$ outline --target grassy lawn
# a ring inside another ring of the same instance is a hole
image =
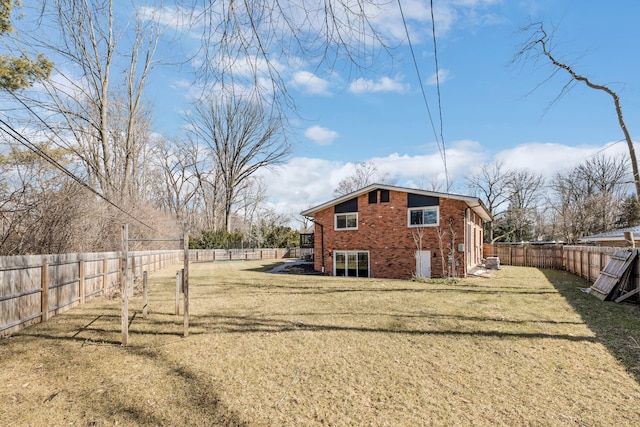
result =
[[[150,317],[141,318],[141,297],[132,298],[129,347],[119,347],[119,300],[102,298],[0,341],[0,426],[101,426],[105,425],[176,426],[354,426],[486,425],[495,426],[640,426],[640,310],[638,305],[605,303],[580,291],[589,283],[563,272],[509,266],[487,278],[475,277],[452,283],[424,283],[378,279],[364,280],[314,276],[276,275],[263,272],[266,262],[224,262],[191,265],[191,336],[182,339],[182,316],[174,314],[175,269],[151,275]]]

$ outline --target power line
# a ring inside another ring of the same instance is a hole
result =
[[[447,191],[449,191],[449,177],[447,165],[446,160],[446,151],[444,138],[443,133],[443,119],[442,115],[441,94],[440,88],[439,69],[439,64],[438,60],[437,47],[435,25],[434,11],[433,4],[433,0],[430,0],[430,10],[432,22],[432,32],[434,51],[435,71],[438,102],[439,115],[440,123],[440,136],[444,154],[443,159],[445,171],[446,185]]]
[[[61,141],[63,142],[63,145],[56,144],[65,149],[69,149],[75,153],[79,158],[86,162],[85,157],[79,152],[73,148],[68,146],[65,142],[64,138],[61,137],[56,130],[49,125],[39,114],[34,111],[32,107],[27,104],[21,99],[12,91],[10,93],[17,102],[18,102],[43,124],[50,131]],[[104,176],[99,171],[94,169],[94,173],[98,176],[104,180]]]
[[[443,138],[441,144],[433,119],[427,98],[426,93],[416,57],[411,39],[405,17],[403,9],[401,4],[401,0],[397,0],[408,43],[421,90],[423,101],[426,107],[429,120],[444,166],[445,172],[445,176],[447,187],[447,191],[449,191],[449,177],[446,160],[446,152]],[[438,74],[436,71],[436,77],[438,85],[438,95],[439,103],[440,105],[439,84]],[[440,109],[440,122],[441,136],[442,134],[442,118],[441,107]],[[434,39],[435,41],[435,24],[433,24]],[[433,23],[433,7],[431,6],[432,21]],[[437,68],[437,59],[436,61],[436,70]]]
[[[94,194],[102,199],[109,204],[135,221],[148,228],[154,231],[158,231],[151,226],[142,221],[131,214],[112,201],[97,190],[92,187],[85,182],[66,168],[44,151],[34,144],[3,120],[0,118],[0,130],[44,159],[80,185],[84,187]]]

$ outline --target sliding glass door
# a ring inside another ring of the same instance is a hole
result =
[[[334,251],[334,275],[337,276],[360,277],[369,277],[369,253],[365,251]]]

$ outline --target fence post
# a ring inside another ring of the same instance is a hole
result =
[[[42,313],[41,318],[42,322],[48,321],[49,315],[48,317],[49,309],[48,311],[49,304],[49,285],[48,264],[45,259],[43,262],[41,269],[41,311]]]
[[[147,319],[148,309],[148,276],[147,271],[143,271],[143,309],[142,311],[143,319]]]
[[[189,331],[188,332],[189,326],[189,238],[187,233],[185,233],[184,238],[184,258],[183,281],[183,289],[184,311],[184,332],[183,336],[187,338]]]
[[[121,295],[121,334],[122,346],[126,346],[128,343],[128,294],[127,296],[128,288],[127,284],[128,264],[128,224],[122,224],[122,240],[121,267],[120,275],[121,279],[120,285]]]
[[[103,260],[103,284],[102,282],[103,288],[103,295],[105,296],[107,295],[108,285],[108,257],[106,254]]]
[[[176,273],[176,281],[175,302],[175,314],[178,315],[179,313],[179,306],[180,296],[182,285],[182,270],[177,270]]]
[[[83,260],[79,260],[79,294],[80,304],[84,304],[85,302],[85,297],[86,293],[85,286],[85,267],[84,262]]]

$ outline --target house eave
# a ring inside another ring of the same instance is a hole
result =
[[[480,199],[474,197],[448,193],[444,193],[382,184],[372,184],[368,186],[356,191],[329,201],[301,212],[301,215],[307,217],[314,217],[317,212],[351,199],[367,193],[375,189],[379,189],[393,191],[417,194],[422,195],[447,199],[460,200],[466,202],[469,208],[477,214],[486,222],[490,222],[492,219],[488,211]]]

